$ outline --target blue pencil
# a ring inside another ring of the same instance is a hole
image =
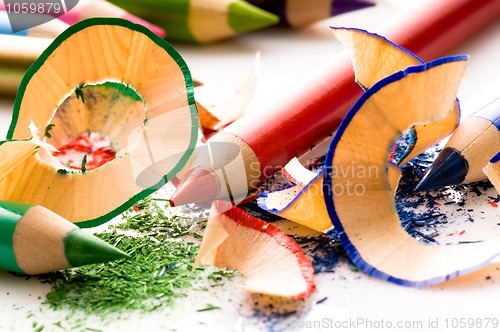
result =
[[[422,190],[436,189],[446,186],[469,183],[488,179],[482,170],[494,155],[500,151],[500,98],[497,98],[463,121],[457,128],[424,177],[415,189]]]

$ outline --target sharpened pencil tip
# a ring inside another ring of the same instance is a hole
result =
[[[244,1],[234,1],[229,5],[228,12],[228,22],[233,31],[241,34],[242,33],[253,31],[277,24],[279,21],[279,17],[273,14],[248,3]]]
[[[216,176],[211,171],[201,168],[195,168],[190,171],[186,177],[181,181],[170,199],[170,204],[172,207],[176,206],[180,206],[191,203],[206,205],[206,203],[214,199],[219,194],[219,184]]]
[[[75,229],[67,234],[64,240],[64,248],[66,257],[71,266],[75,267],[84,265],[102,263],[129,257],[129,255],[93,235],[90,234],[81,229]]]
[[[452,185],[456,185],[462,183],[466,176],[469,168],[467,160],[463,157],[461,153],[455,149],[446,146],[440,153],[425,175],[415,189],[417,191],[436,189]]]

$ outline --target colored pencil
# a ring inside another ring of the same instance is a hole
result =
[[[13,32],[8,16],[6,11],[0,11],[0,34],[12,34],[22,36],[55,38],[70,26],[58,19],[55,19],[48,15],[34,14],[15,14],[17,15],[16,19],[21,19],[30,20],[33,16],[37,16],[39,20],[40,19],[44,19],[46,17],[47,22],[43,24],[21,31],[17,32]]]
[[[88,18],[97,17],[114,17],[123,18],[135,23],[140,24],[145,26],[158,35],[163,38],[167,35],[164,29],[148,22],[145,20],[129,13],[123,9],[105,0],[79,0],[74,8],[69,9],[62,15],[56,17],[64,22],[71,25]],[[5,4],[0,1],[0,10],[6,10]],[[17,17],[20,14],[16,13]]]
[[[279,16],[280,20],[280,24],[296,28],[300,28],[320,20],[326,19],[332,16],[352,11],[361,9],[375,5],[375,2],[371,0],[248,0],[248,2],[263,9]]]
[[[29,37],[13,35],[6,35],[0,34],[0,45],[3,45],[0,49],[0,95],[7,96],[12,96],[16,93],[23,76],[29,67],[50,44],[54,40],[50,38]]]
[[[215,198],[229,199],[224,191],[230,192],[229,197],[234,201],[256,189],[260,183],[280,169],[292,158],[300,154],[335,130],[349,109],[361,95],[361,90],[354,80],[352,69],[346,54],[342,54],[333,58],[290,87],[285,93],[243,116],[207,141],[209,148],[211,143],[218,142],[219,146],[237,144],[244,164],[242,170],[237,167],[226,167],[227,162],[232,160],[227,154],[235,154],[234,151],[205,154],[194,162],[192,168],[178,186],[171,198],[171,205],[182,205],[188,203],[206,203]],[[425,60],[440,56],[496,18],[500,15],[500,0],[458,0],[452,1],[440,0],[428,3],[424,6],[408,9],[397,15],[378,30],[380,34],[407,49],[413,51]],[[230,186],[225,179],[232,181]]]
[[[167,1],[153,0],[132,1],[128,0],[110,0],[130,12],[146,19],[165,28],[168,32],[168,40],[196,43],[210,43],[279,23],[279,19],[276,15],[269,13],[242,0],[171,0]]]
[[[166,31],[162,28],[134,15],[119,7],[105,0],[79,0],[77,5],[59,18],[69,24],[73,24],[85,19],[95,17],[112,17],[123,18],[135,23],[140,24],[145,26],[158,35],[163,38],[166,36]]]
[[[26,70],[14,67],[5,67],[0,65],[0,96],[7,97],[12,97],[16,94],[22,80],[25,74]]]
[[[54,40],[50,38],[40,38],[11,35],[0,35],[0,53],[0,64],[6,66],[18,66],[27,69],[51,43]]]
[[[418,190],[424,190],[435,189],[447,186],[486,180],[487,178],[483,171],[483,169],[494,155],[500,151],[500,98],[497,98],[463,121],[457,128],[450,138],[447,143],[416,188]]]
[[[1,257],[0,264],[0,269],[23,274],[36,275],[73,267],[110,261],[128,257],[128,255],[96,237],[80,229],[72,223],[43,207],[11,202],[0,201],[0,253]]]

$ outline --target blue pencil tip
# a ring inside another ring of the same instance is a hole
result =
[[[468,162],[462,155],[460,152],[452,148],[447,147],[443,149],[415,189],[417,191],[436,189],[452,185],[456,185],[462,183],[466,176],[469,168]]]

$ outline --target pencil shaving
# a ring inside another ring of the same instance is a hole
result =
[[[59,152],[54,146],[46,142],[46,139],[44,135],[43,140],[41,139],[39,134],[39,130],[34,123],[35,122],[30,122],[29,129],[32,136],[31,141],[39,147],[41,147],[52,153]]]
[[[489,162],[483,169],[484,174],[486,175],[488,179],[493,185],[498,193],[500,193],[500,152],[491,158]]]
[[[202,103],[198,102],[200,123],[207,138],[239,118],[246,113],[254,95],[257,83],[260,61],[260,52],[255,53],[254,65],[250,72],[241,85],[232,96],[228,97],[226,101],[212,105],[203,101],[203,97],[201,97]]]
[[[456,56],[436,60],[420,66],[415,66],[385,78],[366,91],[350,112],[338,131],[327,154],[324,192],[328,212],[348,254],[358,267],[369,275],[405,286],[429,286],[486,266],[500,251],[500,243],[496,241],[487,241],[463,245],[443,246],[422,244],[404,231],[395,208],[394,196],[390,187],[386,169],[389,156],[389,148],[399,135],[415,123],[422,123],[446,117],[455,101],[455,95],[468,57]],[[332,170],[346,168],[353,162],[367,169],[377,168],[369,178],[354,176],[350,173],[332,172]],[[348,186],[360,189],[352,194],[344,192],[339,195],[339,188],[344,189]]]
[[[332,27],[332,31],[336,38],[340,40],[344,45],[352,58],[356,81],[366,90],[382,79],[396,72],[404,70],[409,67],[422,64],[425,62],[410,51],[403,48],[382,36],[358,29],[342,28]],[[416,124],[409,130],[413,133],[410,136],[413,140],[406,151],[396,163],[402,165],[426,150],[428,148],[451,134],[458,125],[460,117],[460,112],[458,99],[450,111],[448,116],[443,119],[424,124]]]
[[[270,224],[249,215],[243,210],[223,201],[217,201],[213,203],[208,222],[199,253],[195,264],[211,265],[240,271],[246,278],[243,288],[249,292],[300,299],[309,295],[315,290],[314,271],[311,263],[297,243],[276,227]]]
[[[22,158],[16,161],[14,169],[10,162],[0,182],[0,199],[44,206],[81,227],[90,227],[104,223],[167,182],[189,159],[198,138],[198,123],[190,73],[181,56],[170,45],[146,28],[118,18],[93,18],[73,25],[57,38],[35,61],[24,77],[15,101],[12,120],[6,142],[0,143],[0,153],[18,151]],[[79,139],[82,133],[99,134],[107,144],[95,145],[70,144]],[[79,154],[71,152],[63,162],[58,161],[48,150],[53,150],[47,143],[61,150],[72,145],[80,148]],[[59,77],[57,83],[48,84],[51,76],[48,71]],[[44,138],[39,139],[36,127],[45,129]],[[89,58],[81,49],[92,49],[94,56]],[[168,71],[168,77],[150,74]],[[110,55],[113,59],[113,66],[107,65]],[[16,186],[22,186],[25,190],[16,190]],[[133,63],[123,65],[133,58]],[[106,151],[112,152],[105,159]],[[32,138],[31,144],[24,141]],[[36,150],[37,145],[45,148]],[[92,44],[98,38],[100,43]]]

